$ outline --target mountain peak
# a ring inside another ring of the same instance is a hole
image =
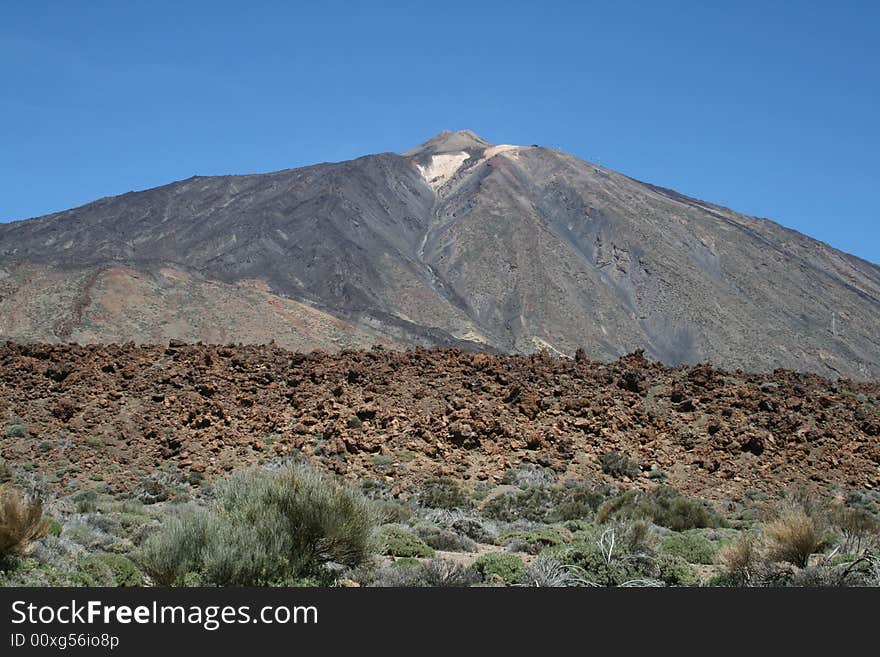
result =
[[[469,129],[455,131],[443,130],[432,138],[420,145],[403,153],[404,156],[411,157],[426,154],[433,154],[474,149],[483,149],[493,146],[490,142]]]

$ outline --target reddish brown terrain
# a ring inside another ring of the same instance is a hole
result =
[[[344,476],[383,478],[402,495],[423,478],[445,474],[468,483],[500,481],[505,470],[524,462],[549,467],[564,477],[604,479],[599,458],[614,449],[626,454],[642,468],[635,485],[649,486],[662,469],[673,486],[714,500],[736,499],[751,488],[774,493],[796,484],[863,489],[880,488],[880,383],[835,382],[810,374],[779,370],[770,375],[727,372],[708,366],[668,367],[634,354],[609,364],[540,355],[512,356],[434,349],[294,353],[277,347],[188,345],[172,341],[168,346],[90,346],[7,343],[0,345],[0,417],[5,423],[1,456],[11,465],[31,470],[60,492],[74,479],[104,481],[117,491],[133,487],[147,472],[167,468],[213,475],[262,459],[302,453]]]

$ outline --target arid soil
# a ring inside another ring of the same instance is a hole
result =
[[[472,485],[480,481],[499,482],[507,469],[522,463],[542,464],[564,477],[596,480],[613,478],[602,472],[601,457],[611,450],[623,452],[642,469],[633,484],[646,487],[661,479],[684,491],[718,501],[739,498],[749,489],[776,493],[796,485],[871,490],[880,486],[880,383],[833,382],[815,375],[778,370],[768,375],[721,371],[708,366],[670,368],[633,354],[609,365],[546,355],[502,356],[456,350],[360,351],[293,353],[274,346],[225,346],[189,345],[172,341],[168,346],[91,346],[4,343],[0,349],[0,445],[7,464],[28,469],[59,490],[91,481],[107,482],[113,490],[128,490],[153,470],[172,468],[189,477],[194,472],[209,477],[258,460],[302,454],[345,476],[384,479],[394,492],[405,495],[425,477],[448,476]]]

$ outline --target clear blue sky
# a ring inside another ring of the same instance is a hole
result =
[[[0,217],[10,221],[68,208],[99,198],[197,175],[267,171],[411,147],[443,129],[471,128],[494,143],[537,143],[557,147],[636,177],[748,213],[773,219],[877,263],[880,256],[880,2],[619,2],[478,2],[203,2],[51,2],[4,0],[0,9]]]

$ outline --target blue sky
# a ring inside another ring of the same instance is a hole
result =
[[[372,152],[405,150],[444,129],[470,128],[495,143],[537,143],[556,147],[638,178],[787,225],[872,261],[880,263],[880,38],[880,4],[868,2],[516,2],[237,2],[48,2],[4,0],[0,16],[0,219],[15,220],[69,208],[99,198],[198,175],[258,172],[349,158]]]

